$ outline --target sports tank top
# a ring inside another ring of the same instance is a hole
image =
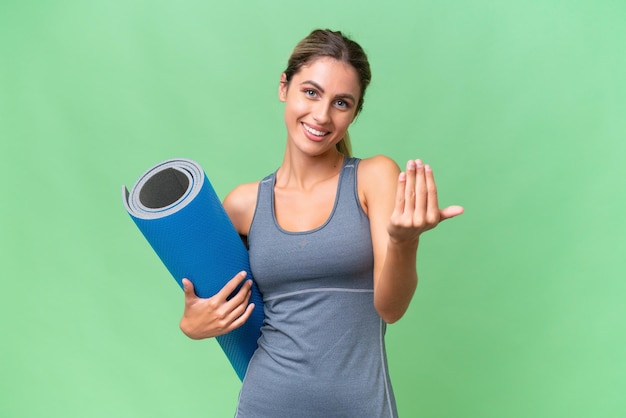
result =
[[[250,361],[239,398],[236,418],[330,418],[397,417],[395,401],[388,373],[384,339],[386,325],[375,310],[373,302],[373,255],[369,221],[360,204],[357,191],[357,170],[359,159],[345,157],[339,177],[334,206],[326,222],[313,230],[298,232],[285,231],[277,222],[274,210],[275,172],[259,183],[257,203],[248,238],[251,270],[264,299],[265,317],[258,348]]]

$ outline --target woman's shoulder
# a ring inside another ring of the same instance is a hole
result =
[[[395,182],[397,177],[400,172],[400,169],[397,163],[389,157],[384,155],[377,155],[372,157],[361,159],[358,170],[359,181],[364,185],[375,185],[382,181],[386,183],[391,179]]]
[[[360,166],[374,167],[379,168],[394,168],[398,169],[398,164],[391,158],[385,155],[380,154],[371,157],[365,158],[360,159]]]
[[[225,198],[223,202],[223,206],[232,222],[239,234],[247,236],[256,206],[258,186],[260,182],[244,183],[234,188]]]
[[[368,215],[372,206],[376,202],[385,202],[389,200],[393,201],[400,169],[397,163],[389,157],[382,155],[377,155],[372,157],[361,159],[358,166],[357,176],[358,182],[358,192],[360,200],[364,209]]]

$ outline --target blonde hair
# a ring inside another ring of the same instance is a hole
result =
[[[348,157],[352,157],[352,151],[349,132],[346,131],[346,133],[343,139],[339,141],[336,145],[336,149],[342,154]]]
[[[371,80],[371,72],[367,56],[361,46],[338,31],[316,29],[298,43],[289,58],[287,68],[284,72],[287,84],[291,81],[292,77],[305,65],[320,57],[330,57],[350,64],[357,73],[361,90],[361,95],[357,104],[356,115],[360,114],[364,101],[365,92]],[[347,131],[344,138],[336,144],[337,150],[346,156],[351,157],[351,144],[349,135]]]

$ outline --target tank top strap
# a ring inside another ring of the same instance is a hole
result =
[[[341,183],[338,188],[337,205],[337,209],[346,204],[353,206],[355,201],[360,208],[357,186],[357,169],[360,159],[352,157],[346,157],[340,178]]]
[[[273,223],[273,191],[275,183],[275,178],[276,172],[273,172],[265,177],[259,182],[257,194],[257,201],[252,224],[259,221],[268,224]]]

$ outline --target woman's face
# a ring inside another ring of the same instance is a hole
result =
[[[293,143],[304,152],[314,155],[319,155],[333,148],[344,136],[349,126],[356,116],[357,105],[361,94],[357,73],[352,66],[344,62],[328,57],[321,57],[306,65],[293,75],[289,85],[287,85],[285,75],[281,75],[281,82],[279,88],[279,99],[285,103],[284,118],[288,133],[288,141]]]

